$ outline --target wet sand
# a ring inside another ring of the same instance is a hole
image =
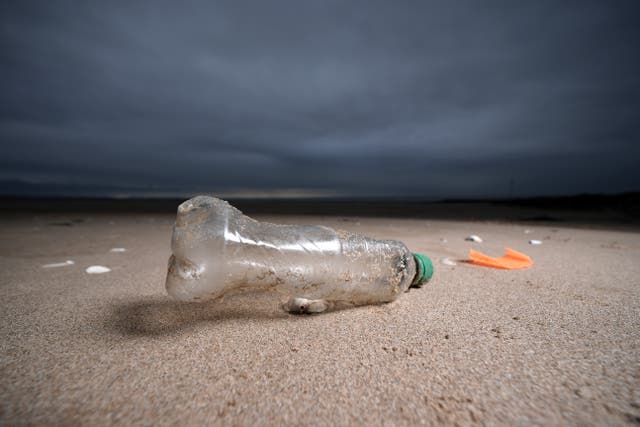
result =
[[[437,273],[426,287],[412,290],[391,304],[342,310],[313,316],[293,316],[280,310],[278,294],[252,293],[230,296],[221,303],[193,304],[175,303],[166,296],[164,284],[173,214],[41,213],[0,215],[1,377],[0,424],[77,425],[415,425],[419,424],[558,425],[632,425],[640,422],[640,234],[635,230],[572,228],[561,224],[319,216],[257,216],[273,222],[321,224],[377,237],[403,240],[411,250],[432,256]],[[471,247],[496,256],[507,246],[532,256],[536,265],[525,271],[501,271],[466,264],[442,265],[441,259],[463,260]],[[90,264],[110,267],[110,273],[91,276],[84,271]],[[74,265],[45,269],[42,265],[73,260]],[[463,240],[470,233],[483,237],[483,244]],[[543,245],[529,246],[529,239],[542,240]],[[125,253],[109,252],[113,247],[126,247]]]

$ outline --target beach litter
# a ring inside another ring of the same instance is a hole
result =
[[[476,235],[471,235],[465,238],[466,241],[470,241],[474,242],[479,243],[483,242],[483,239]]]
[[[541,240],[537,240],[533,239],[534,240],[529,240],[529,242],[528,243],[532,245],[541,245],[543,242]]]
[[[281,307],[292,313],[319,313],[333,307],[383,303],[395,300],[411,288],[420,287],[432,277],[434,268],[431,260],[425,255],[411,252],[404,243],[394,240],[379,240],[359,234],[335,230],[321,225],[276,225],[251,219],[223,200],[207,196],[198,196],[181,204],[178,209],[171,242],[172,254],[169,258],[166,285],[168,294],[179,301],[202,301],[220,299],[228,292],[237,290],[270,289],[287,295],[288,301]]]
[[[89,274],[101,274],[106,273],[111,271],[108,267],[97,265],[96,265],[88,267],[85,271]]]
[[[441,261],[442,264],[450,266],[454,266],[458,264],[457,263],[449,258],[443,258]]]
[[[499,258],[495,258],[476,251],[470,248],[470,262],[477,265],[501,269],[520,269],[527,268],[533,265],[533,261],[529,256],[509,248],[505,248],[505,255]]]
[[[115,253],[123,253],[127,251],[126,248],[119,247],[115,247],[110,250],[110,252]]]
[[[46,264],[41,267],[45,268],[55,268],[64,267],[75,264],[73,260],[67,260],[64,262],[58,263],[54,263]]]

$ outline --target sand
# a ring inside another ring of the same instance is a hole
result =
[[[164,283],[173,215],[80,214],[38,214],[0,216],[1,353],[0,424],[13,425],[417,425],[421,424],[556,425],[631,425],[640,423],[640,234],[633,231],[562,227],[556,225],[404,219],[292,216],[263,216],[258,218],[283,223],[317,223],[383,238],[401,239],[414,251],[432,255],[437,270],[432,282],[387,305],[360,307],[311,316],[290,315],[279,310],[279,295],[255,292],[226,298],[222,303],[193,304],[175,303],[166,296]],[[440,263],[444,257],[456,261],[466,258],[470,247],[499,256],[505,245],[528,254],[536,261],[531,270],[499,271],[458,262],[454,267]],[[89,275],[84,270],[93,264],[110,268],[109,273]],[[469,234],[482,236],[483,244],[463,240]],[[42,265],[69,261],[75,264],[50,269]],[[542,240],[542,245],[528,245],[530,239]],[[110,252],[117,247],[127,252]]]

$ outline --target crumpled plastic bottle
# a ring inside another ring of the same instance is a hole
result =
[[[396,299],[411,286],[419,285],[431,278],[434,267],[427,256],[412,253],[402,242],[391,240],[379,240],[318,225],[280,225],[257,221],[247,216],[223,200],[207,196],[198,196],[183,203],[179,206],[173,233],[166,285],[168,293],[176,299],[186,301],[201,301],[219,298],[228,292],[240,289],[274,290],[290,297],[284,308],[292,312],[320,312],[341,303],[358,305],[388,302]]]

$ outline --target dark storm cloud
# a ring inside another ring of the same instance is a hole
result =
[[[466,3],[396,2],[171,2],[15,2],[2,6],[0,138],[2,142],[0,180],[69,186],[111,193],[300,191],[312,194],[364,195],[461,196],[506,195],[512,178],[518,195],[637,191],[640,129],[640,33],[635,2],[470,2]]]

